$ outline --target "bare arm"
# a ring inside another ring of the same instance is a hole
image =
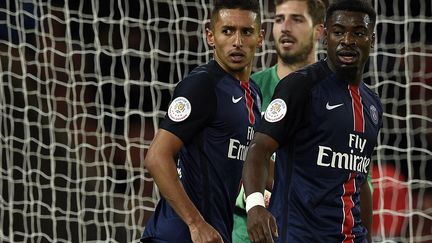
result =
[[[271,192],[273,188],[274,174],[274,167],[275,161],[271,159],[269,161],[268,176],[266,185],[266,189]]]
[[[268,135],[257,132],[249,148],[248,154],[244,165],[243,174],[243,180],[246,197],[255,192],[263,193],[269,178],[269,173],[272,178],[273,172],[272,163],[269,163],[272,154],[278,146],[278,143]],[[248,211],[247,224],[248,232],[251,242],[273,242],[273,237],[278,235],[277,231],[276,220],[264,207],[259,206],[255,206]]]
[[[372,243],[372,195],[370,187],[368,182],[366,181],[362,184],[360,194],[360,208],[361,218],[363,225],[367,228],[368,232],[367,238],[368,242]]]
[[[217,231],[207,224],[198,210],[187,195],[177,175],[176,163],[174,159],[176,155],[182,147],[183,143],[177,136],[163,129],[159,129],[148,151],[145,161],[145,165],[150,174],[151,174],[161,193],[171,206],[188,226],[191,233],[192,239],[195,242],[223,242]]]
[[[243,170],[243,179],[245,190],[246,196],[254,192],[263,192],[266,187],[272,180],[274,168],[274,163],[271,162],[271,156],[278,146],[277,142],[272,138],[265,134],[257,132],[250,146]]]

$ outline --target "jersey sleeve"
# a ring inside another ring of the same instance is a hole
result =
[[[257,131],[268,135],[275,139],[279,144],[280,146],[293,139],[293,135],[298,131],[301,126],[305,125],[306,119],[308,116],[308,107],[310,100],[310,88],[308,88],[308,81],[305,76],[298,73],[292,73],[280,81],[276,87],[275,91],[258,128]]]
[[[179,82],[174,91],[173,97],[165,117],[160,126],[163,129],[171,132],[181,139],[185,143],[186,143],[195,137],[206,125],[212,116],[212,111],[215,111],[216,107],[216,99],[213,82],[209,76],[204,73],[187,77],[183,81]]]

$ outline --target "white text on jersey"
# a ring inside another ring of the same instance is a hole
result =
[[[317,165],[319,166],[337,168],[350,170],[364,173],[368,173],[367,169],[370,163],[370,158],[366,156],[357,155],[359,154],[353,152],[356,151],[363,152],[366,144],[366,139],[363,139],[357,135],[353,134],[349,134],[348,145],[351,149],[350,153],[339,152],[335,151],[330,147],[324,146],[318,146],[319,149],[317,159]]]
[[[247,144],[245,145],[240,143],[240,141],[236,139],[231,138],[229,144],[227,157],[231,159],[235,159],[244,161],[246,157],[249,148],[249,144],[252,139],[254,135],[254,131],[253,127],[248,126],[247,135]]]

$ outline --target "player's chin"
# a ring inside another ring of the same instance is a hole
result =
[[[357,68],[357,65],[354,64],[342,63],[340,65],[339,63],[339,68],[337,69],[342,70],[352,70]]]
[[[243,71],[246,67],[245,65],[231,65],[229,66],[232,72],[239,72]]]
[[[356,65],[349,64],[351,65],[345,64],[341,64],[335,69],[337,69],[339,74],[346,77],[355,77],[356,73],[357,74],[359,67]]]
[[[250,63],[250,61],[249,61],[245,59],[241,61],[231,61],[229,65],[231,69],[236,71],[240,71],[247,67]]]

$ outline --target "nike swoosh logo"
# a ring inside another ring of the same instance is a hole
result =
[[[329,104],[327,101],[326,108],[328,110],[332,110],[343,105],[343,103],[335,105],[329,105]]]
[[[232,96],[232,102],[234,103],[238,103],[242,98],[242,96],[241,96],[238,98],[234,98],[234,96]]]

